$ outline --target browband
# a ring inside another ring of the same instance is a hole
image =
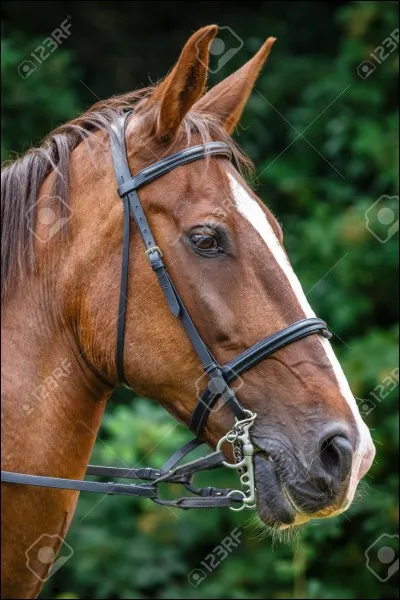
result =
[[[205,145],[199,145],[185,149],[167,157],[143,169],[119,186],[118,191],[119,196],[122,197],[131,191],[136,190],[178,167],[209,156],[222,156],[230,160],[232,159],[232,153],[228,145],[223,142],[210,142]]]

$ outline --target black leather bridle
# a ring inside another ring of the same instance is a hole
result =
[[[119,194],[122,199],[124,219],[121,280],[117,329],[116,365],[119,382],[127,384],[123,362],[126,307],[128,292],[128,272],[131,216],[134,221],[143,241],[147,258],[157,278],[171,312],[181,323],[209,379],[209,384],[200,397],[189,424],[196,437],[171,456],[161,469],[144,468],[132,469],[88,465],[86,475],[144,480],[150,483],[133,484],[64,479],[1,471],[1,480],[8,483],[76,490],[147,497],[160,504],[184,508],[214,507],[229,506],[235,510],[254,507],[255,487],[253,467],[253,457],[254,449],[249,432],[257,415],[242,406],[229,384],[242,374],[283,347],[312,334],[319,334],[330,338],[330,333],[325,322],[317,318],[304,319],[256,343],[223,366],[218,363],[202,339],[171,279],[163,260],[162,251],[157,245],[139,199],[138,189],[176,168],[209,156],[233,159],[229,145],[222,142],[213,142],[188,148],[163,159],[132,176],[128,164],[125,136],[126,122],[130,113],[126,112],[113,124],[110,137],[112,156]],[[177,467],[180,460],[204,442],[199,439],[212,409],[219,398],[234,412],[235,426],[220,440],[214,453]],[[222,465],[237,469],[243,490],[194,487],[192,481],[194,474],[200,471],[214,469]],[[180,483],[194,495],[173,500],[162,500],[158,494],[158,486],[161,482]],[[233,445],[234,463],[226,463],[221,449],[225,441]]]

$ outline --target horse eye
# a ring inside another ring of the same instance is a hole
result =
[[[191,233],[189,237],[189,241],[191,246],[198,252],[202,254],[214,255],[219,252],[220,246],[218,242],[218,238],[216,232],[209,230],[199,230]]]
[[[212,235],[194,234],[191,238],[193,244],[198,248],[203,250],[207,250],[218,247],[217,239]]]

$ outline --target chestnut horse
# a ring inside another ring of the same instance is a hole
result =
[[[2,171],[3,356],[2,457],[4,470],[82,480],[109,395],[118,383],[115,355],[123,223],[122,203],[117,194],[109,141],[110,128],[122,111],[133,110],[125,133],[129,164],[133,173],[167,155],[192,145],[221,140],[230,145],[239,165],[247,162],[230,138],[275,38],[269,38],[250,62],[205,93],[209,47],[218,29],[213,24],[196,32],[185,45],[176,66],[158,86],[98,103],[83,115],[52,132],[40,148],[33,149]],[[216,358],[223,364],[260,339],[313,314],[282,246],[282,231],[277,221],[232,165],[217,156],[182,166],[141,189],[140,198],[158,244],[164,249],[166,266],[199,331]],[[292,527],[314,518],[336,515],[351,505],[358,482],[370,468],[375,450],[344,375],[328,341],[315,334],[286,347],[244,374],[238,397],[245,407],[257,413],[257,426],[252,437],[260,452],[254,457],[258,517],[274,527]],[[124,362],[126,379],[135,393],[157,400],[177,419],[186,425],[197,401],[195,383],[201,375],[201,366],[179,322],[173,317],[144,255],[137,229],[132,225],[130,238],[129,295],[127,302]],[[7,484],[3,485],[2,533],[3,537],[2,591],[5,598],[32,598],[37,596],[50,566],[47,559],[34,574],[28,566],[26,552],[45,534],[54,558],[70,525],[79,492]],[[232,427],[233,415],[225,406],[210,417],[203,435],[211,447]],[[48,197],[57,198],[57,208],[49,212]],[[329,502],[323,492],[325,479],[330,482]],[[336,438],[345,439],[346,460]],[[337,469],[342,460],[349,466]]]

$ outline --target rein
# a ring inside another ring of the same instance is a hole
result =
[[[129,249],[131,216],[143,240],[147,258],[157,278],[171,312],[181,323],[209,379],[208,384],[192,414],[189,425],[196,437],[173,454],[160,469],[146,468],[131,469],[89,465],[85,474],[110,478],[139,479],[149,483],[136,484],[65,479],[1,471],[1,481],[8,483],[119,495],[126,495],[146,497],[161,505],[182,508],[206,508],[229,507],[235,511],[255,507],[256,492],[253,459],[255,448],[251,440],[250,431],[257,415],[244,407],[236,396],[230,385],[237,377],[282,348],[312,334],[318,334],[330,338],[330,333],[325,322],[317,318],[303,319],[276,333],[261,340],[237,356],[225,365],[220,365],[202,339],[170,277],[163,260],[163,253],[156,243],[139,199],[138,189],[180,166],[211,156],[232,159],[232,154],[228,145],[222,142],[213,142],[188,148],[163,159],[132,176],[128,164],[125,136],[127,118],[131,113],[127,112],[113,124],[110,139],[114,169],[118,185],[118,192],[122,200],[124,215],[121,278],[117,328],[116,364],[119,381],[128,385],[124,373],[123,355],[124,351],[125,319],[128,290]],[[230,431],[218,442],[216,451],[206,456],[178,466],[181,460],[205,442],[200,439],[213,406],[221,398],[234,414],[235,423]],[[197,472],[212,470],[223,466],[237,470],[239,475],[242,489],[196,488],[193,484],[193,477]],[[170,500],[160,499],[158,486],[163,482],[182,485],[193,495]],[[227,462],[222,452],[223,443],[231,443],[235,463]]]

